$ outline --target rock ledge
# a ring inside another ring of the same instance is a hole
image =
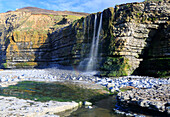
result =
[[[123,92],[118,93],[117,98],[119,102],[120,106],[124,107],[135,106],[149,109],[150,110],[151,110],[163,113],[170,114],[170,85],[162,85],[160,86],[156,86],[152,88],[148,89],[134,89],[129,91]]]

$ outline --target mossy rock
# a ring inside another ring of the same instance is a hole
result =
[[[101,74],[99,75],[104,76],[111,76],[109,77],[114,76],[124,76],[128,75],[128,72],[130,68],[130,65],[128,63],[128,59],[124,57],[107,57],[109,58],[104,58],[106,59],[102,61],[104,61],[101,67],[100,68]]]
[[[36,62],[19,62],[21,63],[17,63],[13,66],[16,66],[16,68],[21,68],[28,67],[31,66],[29,67],[34,67],[38,65],[38,63]]]
[[[2,64],[3,68],[7,68],[8,66],[8,64],[6,63],[4,63]]]
[[[90,89],[82,88],[76,85],[69,83],[56,82],[52,83],[40,82],[28,81],[24,81],[22,82],[18,82],[18,84],[7,87],[2,89],[1,87],[0,91],[0,95],[7,96],[14,96],[18,98],[24,99],[28,99],[36,101],[46,102],[51,100],[56,101],[66,102],[67,101],[74,101],[78,102],[83,101],[95,101],[96,99],[97,98],[107,96],[105,93],[102,93],[102,89]]]

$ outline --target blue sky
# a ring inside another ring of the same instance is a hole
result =
[[[120,4],[130,2],[141,2],[145,0],[0,0],[0,13],[7,12],[5,11],[13,10],[13,11],[17,8],[21,8],[29,6],[35,7],[52,10],[58,11],[62,11],[66,10],[70,11],[83,12],[92,13],[102,11],[107,8],[109,7],[113,7],[117,4]]]

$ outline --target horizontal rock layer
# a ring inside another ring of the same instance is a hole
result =
[[[124,92],[120,92],[117,97],[120,104],[122,106],[125,108],[128,107],[133,107],[133,109],[138,106],[143,108],[147,108],[153,111],[156,111],[165,113],[170,114],[170,108],[169,101],[170,103],[169,96],[170,92],[169,85],[164,85],[160,86],[155,86],[154,88],[148,89],[134,89],[130,91]]]
[[[118,76],[134,74],[157,76],[169,76],[170,72],[169,70],[170,66],[169,60],[170,52],[170,24],[169,18],[170,16],[170,4],[167,0],[163,2],[154,2],[133,3],[118,5],[114,8],[109,8],[103,11],[103,15],[102,30],[100,35],[99,48],[99,54],[98,61],[96,65],[101,76]],[[67,16],[67,18],[58,16],[30,14],[29,12],[16,12],[14,13],[10,13],[0,14],[1,15],[6,18],[0,20],[3,27],[0,31],[1,41],[1,53],[2,58],[1,62],[3,66],[7,68],[32,67],[46,65],[50,63],[54,64],[55,63],[68,66],[72,66],[77,69],[81,67],[83,68],[87,65],[82,65],[80,61],[88,61],[94,30],[94,19],[95,15],[91,14],[87,16],[75,21],[68,26],[66,26],[76,18],[72,16]],[[99,25],[101,12],[97,13],[97,31]],[[14,16],[16,13],[23,15]]]
[[[80,14],[72,13],[70,16],[68,12],[62,15],[58,15],[58,12],[52,12],[52,15],[51,12],[47,10],[50,13],[48,14],[47,14],[36,11],[35,10],[36,14],[32,12],[22,11],[21,9],[19,10],[5,13],[1,13],[0,16],[0,41],[1,39],[0,47],[1,51],[0,52],[0,58],[1,67],[6,68],[30,68],[42,65],[47,65],[47,62],[51,61],[50,49],[51,43],[49,39],[49,34],[66,26],[67,26],[76,19],[78,19],[88,14]],[[42,10],[45,12],[46,10]]]
[[[118,6],[114,8],[109,8],[103,11],[103,18],[102,29],[100,37],[99,51],[98,70],[101,71],[99,75],[106,76],[118,76],[134,74],[138,74],[156,76],[168,76],[170,72],[168,68],[170,64],[169,63],[169,47],[170,35],[169,37],[170,30],[169,23],[169,3],[165,1],[166,2],[149,3],[145,2],[141,3],[126,4]],[[88,61],[93,35],[94,29],[94,14],[92,14],[74,23],[68,27],[60,31],[53,34],[51,39],[52,41],[52,60],[63,65],[68,65],[80,66],[81,61]],[[97,27],[96,32],[97,32],[100,20],[101,13],[97,13]]]

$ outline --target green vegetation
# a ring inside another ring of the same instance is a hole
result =
[[[152,18],[152,21],[156,21],[156,18]]]
[[[144,23],[146,21],[146,17],[142,17],[142,21],[140,22]]]
[[[101,76],[111,76],[109,77],[114,76],[125,76],[129,74],[127,72],[130,67],[128,63],[128,60],[126,58],[122,57],[107,57],[105,61],[101,67]]]
[[[157,75],[163,77],[169,77],[166,75],[170,74],[170,72],[168,71],[159,71],[158,70]]]
[[[57,82],[55,83],[36,82],[32,81],[22,81],[24,82],[20,82],[16,85],[12,85],[8,87],[0,89],[0,95],[7,96],[14,96],[19,98],[35,100],[36,101],[48,101],[52,100],[57,101],[77,101],[75,102],[84,101],[94,101],[97,99],[105,97],[107,95],[105,95],[98,90],[86,89],[81,88],[72,84],[66,84]]]
[[[2,64],[4,68],[7,68],[7,63],[4,63]]]
[[[137,15],[138,17],[142,15],[142,13],[138,12]]]
[[[72,21],[76,20],[81,18],[81,16],[69,15],[66,17]]]
[[[53,17],[55,16],[51,14],[48,16]]]
[[[152,21],[152,18],[148,18],[148,21]]]
[[[131,87],[122,87],[124,88],[120,88],[121,93],[122,92],[125,92],[132,89]]]
[[[35,62],[20,62],[22,63],[18,63],[14,65],[19,68],[19,67],[30,66],[35,66],[39,65]]]

